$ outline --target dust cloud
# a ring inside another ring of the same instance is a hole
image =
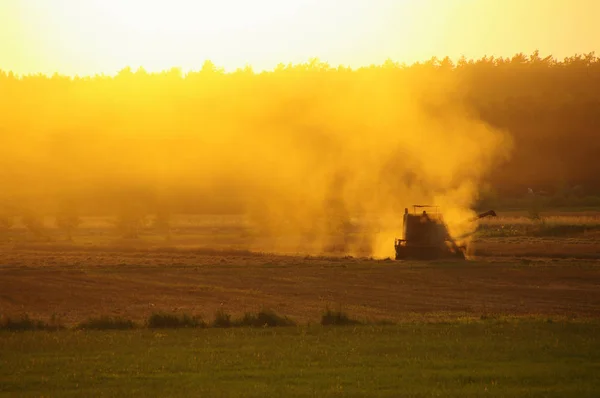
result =
[[[466,107],[459,79],[451,72],[404,72],[401,67],[385,65],[358,70],[336,69],[314,62],[259,74],[246,70],[226,74],[213,67],[183,76],[177,69],[157,75],[125,70],[117,76],[74,79],[59,77],[0,78],[3,91],[0,147],[2,203],[50,214],[65,203],[72,203],[82,215],[115,214],[122,212],[156,213],[161,209],[173,213],[242,213],[255,230],[250,249],[271,251],[290,250],[313,254],[328,252],[385,257],[393,255],[393,238],[400,237],[404,208],[417,204],[440,205],[453,237],[471,231],[476,225],[463,222],[474,215],[471,209],[487,172],[509,156],[512,146],[509,134],[490,128]]]

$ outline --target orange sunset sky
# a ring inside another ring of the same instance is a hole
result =
[[[588,0],[266,0],[0,0],[0,69],[13,71],[19,74],[36,73],[88,74],[103,73],[112,74],[126,66],[143,67],[151,71],[179,67],[185,70],[200,68],[205,59],[209,59],[228,70],[251,64],[255,70],[271,69],[279,63],[299,63],[315,56],[333,65],[357,66],[383,62],[387,58],[408,63],[437,56],[477,58],[484,55],[511,56],[518,52],[530,53],[538,48],[543,56],[551,54],[560,59],[578,53],[597,51],[600,46],[600,1]]]

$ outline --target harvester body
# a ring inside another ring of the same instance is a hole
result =
[[[396,260],[410,259],[423,260],[428,260],[450,258],[465,260],[466,246],[459,246],[451,236],[442,215],[436,206],[419,205],[415,205],[412,215],[406,208],[403,218],[403,239],[395,239],[395,256]],[[477,216],[474,220],[488,216],[495,216],[495,211],[488,211]],[[422,208],[436,208],[435,212],[429,214],[426,210],[418,211]]]

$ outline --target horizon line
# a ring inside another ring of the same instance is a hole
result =
[[[179,71],[184,78],[187,74],[200,72],[207,64],[212,65],[215,71],[227,74],[250,70],[256,74],[276,72],[281,67],[286,68],[314,64],[325,66],[331,70],[343,68],[352,71],[389,65],[400,67],[410,67],[425,64],[432,61],[442,62],[450,59],[455,69],[462,60],[478,62],[485,59],[492,60],[510,60],[519,55],[524,55],[528,61],[536,54],[541,60],[550,60],[556,63],[563,63],[572,58],[591,56],[595,60],[600,59],[594,50],[586,52],[576,52],[561,59],[551,54],[542,55],[539,50],[535,50],[530,54],[520,51],[509,56],[501,55],[485,54],[478,57],[468,57],[464,54],[453,57],[447,55],[443,56],[434,55],[411,62],[401,61],[388,57],[383,61],[353,65],[341,63],[333,64],[316,56],[308,57],[303,61],[295,62],[291,61],[279,62],[275,66],[258,68],[250,63],[233,67],[220,66],[209,58],[205,59],[199,67],[184,67],[180,65],[174,65],[170,67],[159,69],[148,68],[142,65],[126,65],[108,72],[80,73],[67,73],[56,70],[52,72],[29,72],[21,73],[0,67],[0,73],[18,78],[46,76],[47,77],[60,76],[66,78],[76,78],[116,77],[122,72],[128,70],[134,73],[142,71],[151,74],[159,74],[171,72],[175,70]]]

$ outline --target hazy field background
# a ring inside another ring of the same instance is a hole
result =
[[[348,220],[343,230],[331,231],[326,237],[330,245],[324,247],[313,241],[301,230],[295,230],[290,226],[276,236],[264,230],[249,217],[242,215],[174,215],[162,220],[154,216],[132,218],[122,218],[110,216],[78,217],[77,222],[68,230],[54,217],[39,218],[37,223],[28,224],[19,218],[14,218],[9,227],[0,231],[0,246],[6,250],[42,248],[46,250],[163,249],[234,251],[248,251],[280,254],[341,256],[348,255],[347,248],[351,246],[356,247],[352,254],[357,257],[394,258],[393,239],[402,237],[402,229],[397,227],[401,214],[374,223],[368,218],[354,217]],[[530,210],[515,210],[497,211],[498,217],[486,218],[473,223],[474,233],[471,238],[470,254],[501,255],[519,255],[525,244],[529,249],[529,255],[552,257],[559,255],[566,256],[600,256],[600,213],[593,209],[586,211],[548,210],[533,216]],[[378,229],[395,232],[389,240],[382,243],[377,256],[373,256],[372,247],[367,245],[363,251],[357,246],[366,231],[377,233]],[[580,243],[579,252],[573,252],[573,243]],[[551,252],[545,252],[544,245],[552,244]]]

